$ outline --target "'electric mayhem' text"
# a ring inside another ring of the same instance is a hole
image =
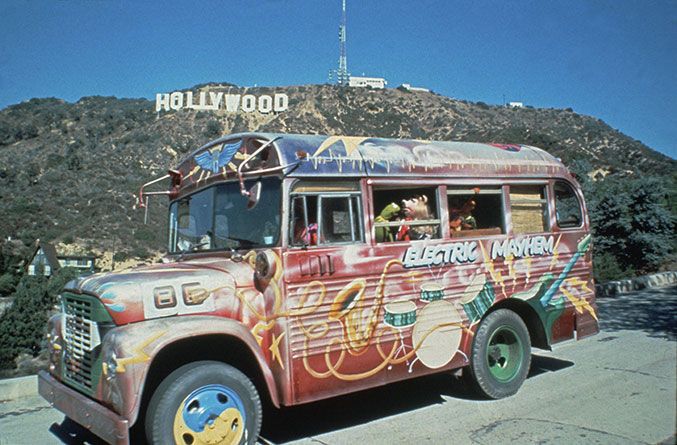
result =
[[[430,246],[422,243],[416,243],[407,249],[404,255],[403,261],[405,268],[436,266],[447,264],[456,264],[471,263],[477,260],[481,254],[480,248],[477,241],[464,241]],[[515,238],[494,241],[491,246],[490,253],[492,260],[501,257],[505,258],[509,257],[516,258],[552,254],[554,250],[554,236],[533,236],[535,237]]]

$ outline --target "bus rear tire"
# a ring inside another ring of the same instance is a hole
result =
[[[146,436],[150,444],[174,444],[197,445],[209,443],[238,444],[256,444],[261,425],[262,411],[260,398],[253,383],[242,372],[231,366],[220,362],[208,361],[201,361],[182,366],[170,374],[158,387],[151,399],[146,418]]]
[[[498,399],[514,395],[519,389],[525,380],[529,371],[531,356],[530,337],[526,326],[520,317],[514,312],[507,309],[498,309],[484,317],[474,337],[471,354],[471,363],[463,372],[464,381],[470,381],[473,385],[483,396],[493,399]]]

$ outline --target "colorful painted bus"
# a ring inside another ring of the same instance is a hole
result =
[[[579,185],[559,160],[534,146],[286,134],[245,133],[222,137],[196,150],[166,175],[141,187],[140,204],[152,193],[169,196],[168,254],[162,263],[91,276],[69,283],[60,296],[62,312],[49,321],[50,369],[39,376],[40,393],[59,410],[110,443],[128,443],[130,426],[138,425],[152,444],[255,443],[261,427],[263,397],[275,406],[300,404],[420,376],[459,369],[484,397],[501,398],[515,394],[527,377],[532,347],[548,349],[555,343],[598,333],[592,269],[590,227]]]

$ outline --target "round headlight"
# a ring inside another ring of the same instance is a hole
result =
[[[270,268],[271,270],[271,265],[268,260],[264,252],[259,252],[256,257],[255,270],[256,273],[259,278],[265,278],[269,276]]]
[[[255,284],[258,290],[263,291],[264,288],[267,287],[270,280],[275,274],[277,265],[273,251],[262,251],[257,254],[254,269],[255,269],[254,278]]]

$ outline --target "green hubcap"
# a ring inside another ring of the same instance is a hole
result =
[[[487,363],[492,376],[497,380],[501,382],[507,382],[513,379],[521,370],[524,354],[521,340],[514,330],[509,327],[499,327],[492,335],[487,348],[486,357]]]

